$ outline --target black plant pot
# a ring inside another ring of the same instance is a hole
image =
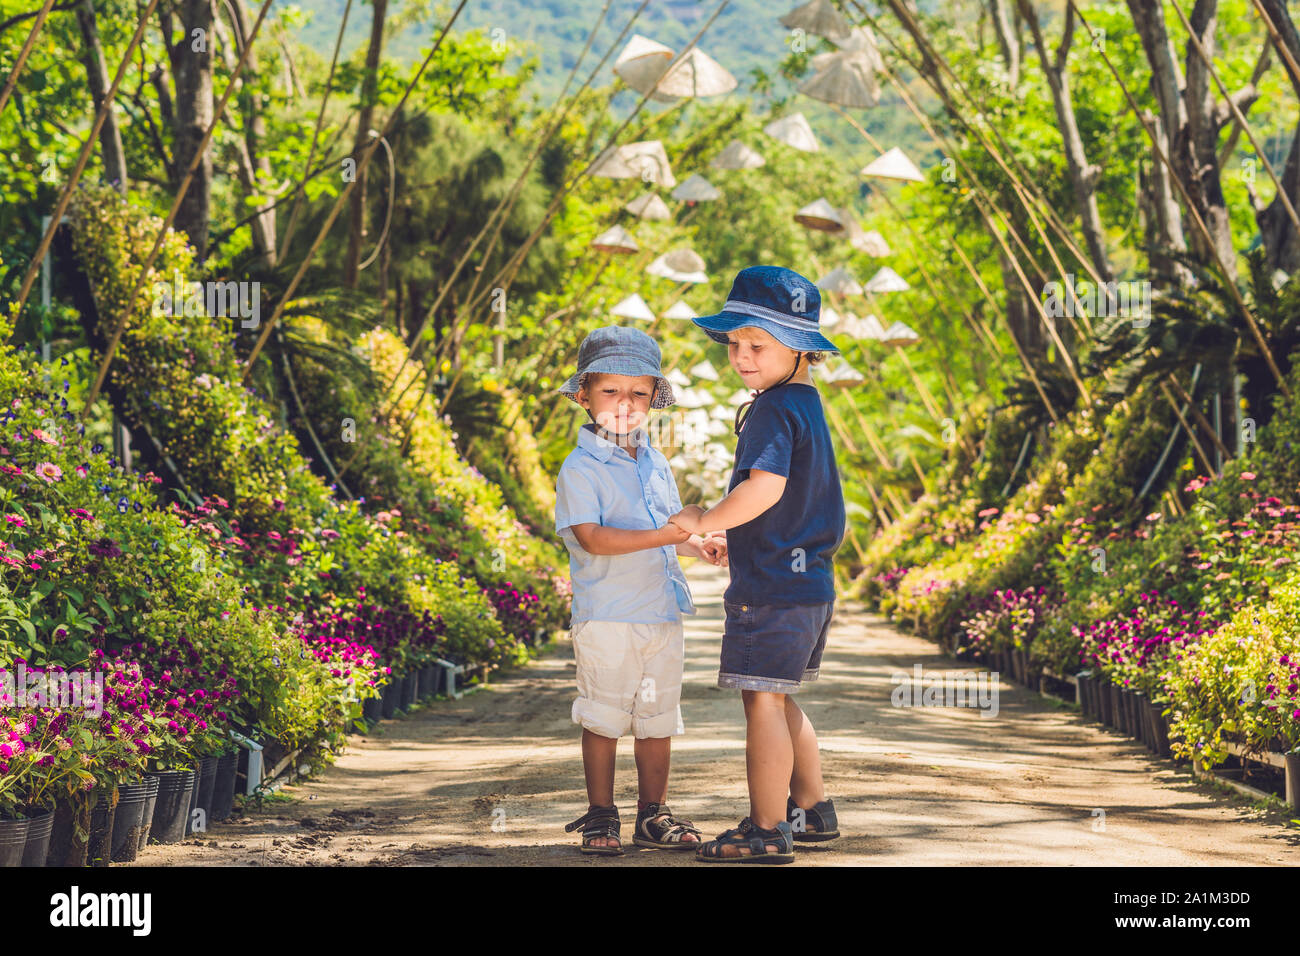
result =
[[[1113,684],[1102,674],[1097,679],[1098,718],[1103,725],[1113,726],[1113,717],[1111,703]]]
[[[160,777],[146,774],[144,780],[148,788],[144,811],[142,815],[142,824],[137,845],[137,853],[144,850],[148,843],[149,836],[152,829],[154,816],[160,784]]]
[[[199,759],[198,763],[195,790],[192,796],[186,828],[186,836],[195,833],[195,820],[202,819],[202,830],[206,830],[207,824],[210,820],[212,796],[217,766],[217,756],[207,756]],[[194,810],[201,810],[202,814],[196,814]]]
[[[173,770],[152,774],[159,778],[159,787],[151,830],[150,842],[166,844],[178,843],[184,838],[191,796],[196,782],[194,770]]]
[[[30,824],[29,819],[8,819],[0,818],[0,867],[20,867],[22,862]]]
[[[233,752],[218,758],[216,768],[211,805],[210,820],[217,822],[228,820],[232,816],[235,793],[238,752]]]
[[[369,725],[383,718],[382,717],[383,698],[379,697],[366,698],[363,702],[363,718]]]
[[[105,791],[100,793],[99,798],[92,810],[90,832],[87,854],[87,863],[93,867],[108,867],[111,862],[112,840],[116,814],[116,806],[110,806],[111,792]]]
[[[1081,672],[1075,676],[1079,693],[1079,701],[1081,713],[1084,717],[1092,717],[1096,711],[1092,698],[1093,687],[1091,675]]]
[[[419,699],[419,675],[418,671],[411,671],[406,675],[404,689],[405,687],[402,709],[408,711],[414,708]]]
[[[148,782],[142,781],[119,786],[119,801],[116,810],[111,839],[111,862],[130,862],[135,860],[139,850],[141,830],[147,826],[144,817],[150,786]]]
[[[77,833],[79,827],[83,833],[88,832],[91,810],[91,801],[78,794],[78,798],[56,804],[52,829],[46,862],[46,867],[85,867],[88,841]]]
[[[389,674],[389,682],[383,686],[381,712],[383,719],[392,719],[395,715],[400,697],[400,680]]]
[[[1139,739],[1141,743],[1149,749],[1153,749],[1150,740],[1149,722],[1147,718],[1147,701],[1146,694],[1141,691],[1134,691],[1133,697],[1134,703],[1134,709],[1133,720],[1136,730],[1135,736]]]
[[[21,863],[22,867],[45,867],[48,855],[51,835],[54,821],[54,811],[50,808],[28,818],[29,826]]]
[[[1172,751],[1169,743],[1167,723],[1162,713],[1164,703],[1147,700],[1147,704],[1153,744],[1153,750],[1160,756],[1166,757],[1171,756]]]
[[[437,672],[438,668],[434,665],[428,665],[420,669],[420,693],[422,698],[426,698],[433,697],[437,691]]]

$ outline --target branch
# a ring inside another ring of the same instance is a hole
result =
[[[0,35],[12,27],[25,20],[35,17],[40,12],[38,7],[38,9],[25,13],[15,15],[0,23]],[[62,5],[56,4],[50,8],[50,12],[59,12],[73,10],[77,5],[80,0],[68,0],[70,1]]]

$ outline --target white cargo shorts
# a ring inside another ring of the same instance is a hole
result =
[[[684,637],[681,619],[671,622],[639,623],[590,620],[574,624],[571,633],[577,666],[576,682],[579,695],[572,706],[572,721],[598,735],[617,739],[631,732],[637,738],[662,738],[685,733],[679,708],[684,661]]]

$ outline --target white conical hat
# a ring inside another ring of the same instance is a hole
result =
[[[655,318],[654,314],[639,294],[634,293],[617,304],[610,310],[613,315],[626,318],[650,321]]]
[[[855,51],[846,51],[837,53],[827,53],[814,58],[813,67],[818,71],[798,87],[798,91],[815,99],[848,108],[863,109],[874,107],[879,103],[880,87],[867,54]]]
[[[850,33],[850,23],[834,6],[830,0],[811,0],[781,18],[779,23],[790,29],[802,29],[809,33],[832,39],[849,37]]]
[[[671,218],[671,212],[668,206],[658,195],[651,192],[647,192],[626,204],[625,209],[638,217],[649,220],[667,220]]]
[[[819,326],[823,328],[829,328],[837,326],[841,319],[839,313],[834,309],[823,302],[820,310],[819,321]]]
[[[690,249],[678,249],[660,256],[644,270],[649,274],[679,282],[690,282],[697,283],[709,281],[707,275],[704,271],[705,264],[701,257]]]
[[[843,229],[843,222],[838,211],[824,198],[820,198],[797,211],[794,217],[796,221],[810,228],[822,231],[834,232]]]
[[[817,281],[816,285],[819,289],[839,296],[854,295],[861,295],[863,291],[862,287],[850,272],[843,267],[838,267]]]
[[[910,288],[909,284],[893,270],[887,266],[882,266],[863,287],[866,292],[879,293],[905,291]]]
[[[671,194],[672,198],[683,201],[709,201],[719,199],[722,195],[721,191],[702,176],[698,174],[692,174],[688,179],[680,184]]]
[[[638,178],[669,188],[677,185],[661,140],[635,142],[608,148],[597,157],[590,170],[591,176],[617,179]]]
[[[847,362],[841,359],[833,364],[829,363],[823,368],[819,370],[819,376],[823,382],[838,387],[849,387],[865,382],[865,377]]]
[[[676,404],[688,409],[697,409],[714,403],[714,399],[706,392],[692,388],[685,388],[677,397]]]
[[[690,370],[691,374],[698,378],[710,381],[717,381],[719,378],[718,372],[706,358]]]
[[[820,151],[820,146],[805,116],[800,112],[769,123],[763,130],[766,134],[794,148],[809,152]]]
[[[733,406],[738,406],[750,400],[754,397],[749,390],[740,389],[733,393],[726,401]]]
[[[662,313],[662,317],[677,320],[689,320],[695,318],[698,314],[687,304],[683,301],[679,300]]]
[[[859,175],[908,181],[924,182],[924,176],[911,160],[905,155],[899,147],[893,147],[859,171]]]
[[[738,139],[733,139],[723,151],[710,162],[712,168],[733,170],[757,168],[765,165],[765,158],[759,153]]]
[[[883,336],[884,330],[878,318],[873,313],[864,318],[850,314],[837,329],[837,334],[844,335],[859,340],[878,340]]]
[[[659,79],[654,88],[657,93],[674,97],[706,97],[724,94],[733,91],[738,85],[736,78],[716,61],[697,47],[693,47]]]
[[[903,346],[919,342],[919,335],[905,324],[900,321],[895,321],[884,333],[881,339],[886,345]]]
[[[639,247],[630,233],[620,225],[615,226],[593,239],[589,246],[600,251],[618,254],[629,254],[638,251]]]
[[[685,388],[691,386],[691,381],[683,372],[676,368],[674,368],[665,376],[670,383],[681,388]]]
[[[829,37],[832,43],[844,52],[859,52],[865,54],[873,70],[883,70],[885,66],[874,34],[869,26],[863,25],[851,28],[847,37]]]
[[[883,257],[891,255],[891,250],[884,238],[879,232],[874,230],[863,233],[859,228],[856,234],[850,232],[849,242],[852,247],[873,257]]]
[[[724,405],[717,405],[709,411],[710,418],[714,420],[730,423],[734,422],[735,409]]]
[[[678,98],[655,91],[655,86],[669,66],[675,55],[671,48],[638,34],[631,38],[614,65],[614,71],[631,88],[644,94],[649,92],[652,99],[662,102],[671,102]]]

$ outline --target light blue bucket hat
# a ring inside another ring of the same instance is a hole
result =
[[[675,403],[672,387],[661,371],[661,353],[658,345],[650,336],[638,329],[618,326],[607,326],[595,330],[588,334],[580,346],[577,370],[557,391],[575,401],[584,376],[589,373],[600,373],[633,376],[653,376],[657,381],[656,390],[651,402],[651,408],[662,409]]]

